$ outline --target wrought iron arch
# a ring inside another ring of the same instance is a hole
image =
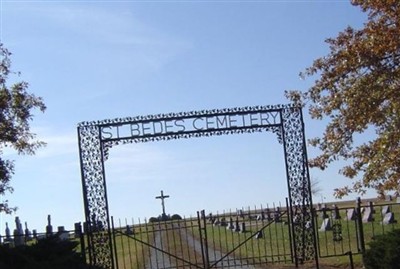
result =
[[[86,224],[90,264],[100,266],[104,268],[114,268],[109,210],[108,205],[104,163],[107,159],[110,148],[119,144],[135,143],[176,139],[213,136],[271,131],[275,133],[279,142],[283,145],[286,169],[292,232],[292,246],[296,261],[316,260],[318,265],[316,250],[316,238],[312,210],[312,201],[305,140],[304,125],[301,108],[290,105],[277,105],[273,106],[259,106],[174,113],[132,117],[80,123],[77,129],[78,133],[80,160]]]

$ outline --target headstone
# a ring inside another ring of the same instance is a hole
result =
[[[400,203],[400,197],[399,195],[396,199],[396,203]]]
[[[25,222],[25,238],[28,242],[29,241],[32,239],[30,230],[28,229],[27,222]]]
[[[240,232],[241,231],[239,223],[239,221],[237,218],[234,225],[234,231],[236,232]]]
[[[274,213],[274,221],[277,222],[281,222],[281,216],[280,207],[276,207],[276,209]]]
[[[346,218],[348,221],[353,220],[357,219],[356,218],[355,209],[353,208],[349,208],[351,209],[347,209],[346,212]]]
[[[21,222],[20,221],[19,217],[16,217],[15,219],[16,229],[14,231],[14,242],[15,246],[19,246],[24,244],[25,243],[24,234]]]
[[[53,233],[53,228],[51,224],[51,217],[49,214],[47,218],[48,222],[48,223],[46,227],[46,236],[51,236]]]
[[[241,233],[245,233],[246,231],[246,227],[245,222],[241,222],[240,225],[240,231]]]
[[[8,226],[8,224],[6,221],[6,227],[5,231],[6,237],[6,241],[9,242],[11,241],[11,234],[10,230]]]
[[[59,238],[59,239],[64,241],[69,239],[69,235],[68,231],[65,230],[64,226],[58,226],[57,229],[57,234]]]
[[[237,214],[239,217],[244,218],[244,213],[242,209],[239,209],[237,212]]]
[[[393,223],[397,222],[396,221],[394,218],[394,214],[393,212],[389,212],[387,213],[386,213],[382,222],[383,224],[387,225]]]
[[[132,228],[128,225],[126,225],[126,234],[131,235],[132,235],[134,234],[134,230],[132,226]]]
[[[215,219],[212,214],[213,213],[209,213],[208,219],[209,223],[213,223]]]
[[[384,205],[386,206],[383,206],[381,212],[382,216],[384,216],[391,211],[390,210],[390,209],[388,205]]]
[[[319,231],[327,231],[331,230],[332,227],[331,226],[330,218],[325,218],[322,223],[320,228]]]
[[[231,217],[227,226],[227,229],[230,230],[234,230],[235,227],[234,226],[233,220]]]
[[[37,239],[37,231],[38,230],[34,229],[32,231],[33,238]]]
[[[327,209],[325,204],[324,203],[320,212],[320,218],[324,220],[325,219],[329,217],[327,213],[328,209]]]
[[[368,208],[365,208],[362,218],[362,222],[365,223],[373,221],[373,216],[372,211],[370,207],[366,207]]]
[[[334,207],[332,213],[332,218],[335,220],[341,219],[340,212],[339,213],[339,208],[336,206],[338,205],[334,205]]]
[[[257,220],[261,220],[261,221],[265,220],[265,216],[263,211],[257,216]]]
[[[259,239],[263,238],[263,232],[262,231],[258,231],[255,235],[254,237],[257,239]]]
[[[266,213],[265,211],[266,215],[266,219],[269,221],[272,221],[273,219],[271,215],[271,212],[269,208],[266,208]]]
[[[224,227],[227,226],[227,223],[225,218],[221,218],[220,223],[219,225]]]

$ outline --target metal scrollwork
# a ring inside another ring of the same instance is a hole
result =
[[[303,261],[312,260],[316,258],[315,235],[314,224],[312,210],[313,211],[307,158],[305,141],[304,126],[302,117],[301,108],[291,107],[282,110],[282,121],[285,153],[287,174],[288,178],[289,200],[292,208],[298,209],[292,212],[292,218],[302,219],[299,225],[294,225],[293,234],[295,245],[295,250],[298,260]]]
[[[314,231],[312,217],[312,205],[304,135],[303,121],[300,108],[289,105],[277,105],[275,106],[257,106],[237,108],[208,110],[140,116],[98,121],[83,122],[78,125],[78,130],[81,170],[85,207],[85,214],[88,232],[89,257],[91,265],[96,265],[106,268],[114,268],[105,177],[104,162],[108,157],[110,148],[119,144],[136,143],[226,135],[231,134],[243,134],[269,131],[276,134],[279,142],[284,144],[288,182],[290,206],[301,210],[296,210],[294,214],[301,220],[294,225],[293,233],[294,246],[298,259],[309,260],[315,257]],[[220,129],[208,128],[187,131],[156,133],[149,135],[115,138],[117,139],[102,139],[101,129],[105,126],[116,126],[154,121],[179,120],[189,119],[197,117],[206,117],[253,114],[256,113],[273,113],[274,117],[279,115],[279,122],[274,121],[270,124],[258,125],[228,126]]]

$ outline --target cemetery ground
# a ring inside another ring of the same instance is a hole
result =
[[[275,215],[277,207],[271,208],[250,208],[219,213],[205,214],[199,218],[191,217],[177,220],[154,222],[132,223],[128,224],[127,219],[123,224],[119,221],[113,233],[113,240],[116,247],[115,254],[119,268],[123,269],[140,268],[196,268],[204,263],[202,253],[207,252],[208,256],[208,263],[213,268],[296,268],[292,256],[290,227],[286,207],[279,207],[280,217]],[[356,201],[347,201],[316,206],[315,226],[318,231],[317,236],[317,245],[320,268],[362,268],[362,248],[368,248],[368,243],[377,235],[400,228],[400,224],[392,217],[400,215],[400,204],[395,201],[382,201],[375,199],[363,200],[360,206],[362,229],[362,235],[356,216]],[[301,267],[310,268],[315,268],[315,263],[306,264]],[[391,212],[391,219],[385,219],[386,214]],[[206,239],[207,249],[201,243]]]
[[[212,213],[207,212],[179,219],[152,222],[147,220],[121,220],[113,221],[112,236],[112,242],[115,247],[113,253],[117,269],[178,268],[203,268],[204,263],[208,263],[212,268],[242,268],[246,269],[267,268],[287,269],[295,268],[294,254],[291,245],[291,227],[286,206],[274,206],[258,207]],[[317,249],[320,269],[347,268],[362,268],[362,247],[368,248],[368,243],[376,236],[395,229],[400,229],[400,224],[396,221],[400,215],[400,201],[383,201],[375,199],[363,200],[359,206],[361,214],[358,219],[356,213],[357,205],[356,201],[348,201],[315,205],[315,226],[317,231]],[[76,232],[70,231],[68,237],[64,232],[63,237],[79,243],[75,250],[88,258],[86,236],[79,237]],[[315,262],[306,263],[299,268],[315,268]],[[26,243],[30,245],[36,243],[34,239]],[[206,262],[204,257],[203,253],[207,253]],[[390,215],[391,219],[386,218]],[[302,255],[297,253],[298,257]]]

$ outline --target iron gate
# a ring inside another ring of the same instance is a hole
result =
[[[291,229],[288,214],[288,208],[275,207],[269,208],[251,209],[213,214],[206,214],[205,211],[197,212],[197,217],[193,218],[139,223],[122,226],[119,222],[119,228],[112,228],[115,258],[115,269],[156,269],[161,268],[165,269],[186,268],[236,268],[251,269],[258,268],[271,263],[294,263],[295,258],[293,250]]]
[[[197,137],[204,137],[269,131],[276,134],[279,142],[283,144],[289,197],[289,216],[292,239],[292,249],[296,264],[300,262],[314,260],[318,269],[318,257],[316,249],[316,237],[312,209],[311,187],[307,162],[307,155],[305,142],[304,125],[301,108],[290,105],[278,105],[274,106],[260,106],[196,111],[131,117],[89,122],[83,122],[78,125],[78,135],[82,182],[85,212],[85,219],[90,231],[87,238],[90,264],[107,269],[114,269],[114,256],[106,184],[104,163],[108,157],[110,148],[120,144],[145,142]],[[297,223],[292,223],[295,218]]]

